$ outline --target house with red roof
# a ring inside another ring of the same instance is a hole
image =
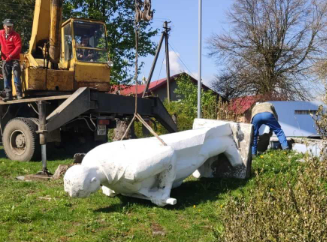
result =
[[[164,101],[167,97],[167,78],[163,78],[158,80],[150,82],[148,90],[146,94],[146,96],[155,96],[159,97],[161,101]],[[112,89],[111,93],[116,93],[122,95],[128,96],[135,95],[136,92],[138,96],[142,96],[143,93],[146,87],[145,83],[142,85],[117,85],[112,87]],[[194,85],[198,85],[198,81],[194,78],[188,74],[183,72],[172,76],[170,78],[170,100],[172,101],[176,101],[179,99],[175,93],[174,92],[174,91],[177,87],[177,82],[176,80],[183,75],[188,75],[190,80]],[[210,88],[203,84],[202,85],[202,89],[207,90],[205,91],[210,90]]]

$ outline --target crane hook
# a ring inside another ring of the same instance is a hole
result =
[[[136,15],[135,17],[137,22],[140,22],[141,20],[148,21],[152,20],[153,16],[153,11],[151,11],[151,0],[145,0],[144,3],[141,1],[143,0],[135,0]],[[142,7],[141,7],[143,4],[143,12],[141,9]]]

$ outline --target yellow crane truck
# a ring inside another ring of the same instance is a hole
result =
[[[77,147],[79,142],[89,144],[89,148],[100,143],[107,142],[107,132],[109,128],[114,128],[117,120],[133,116],[135,109],[135,98],[107,93],[110,89],[110,70],[112,66],[107,49],[106,23],[98,21],[72,18],[62,23],[62,6],[63,0],[36,0],[31,38],[28,53],[21,54],[22,82],[24,99],[4,102],[0,101],[0,126],[4,150],[8,158],[12,160],[25,161],[38,158],[47,142],[75,142]],[[176,126],[161,101],[157,98],[137,98],[138,113],[142,116],[157,119],[170,133],[177,130]],[[13,96],[16,91],[13,87]]]

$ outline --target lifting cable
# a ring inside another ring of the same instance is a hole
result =
[[[138,101],[137,103],[138,95],[138,62],[138,47],[140,23],[141,20],[149,21],[151,20],[153,16],[153,12],[151,10],[151,0],[145,0],[144,3],[144,7],[143,11],[141,11],[141,7],[142,1],[140,0],[135,0],[135,12],[136,10],[135,17],[134,25],[135,33],[135,73],[134,77],[135,85],[135,110],[134,115],[127,128],[121,140],[123,140],[126,136],[130,129],[133,122],[137,119],[148,129],[150,133],[156,137],[164,146],[168,146],[167,145],[158,135],[146,121],[139,115],[137,111],[138,109]]]

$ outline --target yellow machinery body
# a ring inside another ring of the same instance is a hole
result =
[[[102,91],[109,91],[110,87],[110,73],[111,63],[108,58],[106,32],[106,27],[104,22],[82,19],[69,19],[63,23],[61,22],[62,4],[62,0],[36,0],[31,38],[29,45],[29,51],[21,56],[21,63],[23,68],[22,79],[23,92],[27,95],[33,91],[51,91],[72,92],[81,87],[90,87]]]

